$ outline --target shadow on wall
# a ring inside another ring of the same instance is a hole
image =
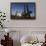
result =
[[[20,41],[14,40],[13,41],[13,46],[21,46],[21,45]]]

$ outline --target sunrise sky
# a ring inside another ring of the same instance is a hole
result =
[[[14,15],[16,14],[16,11],[20,13],[22,13],[24,10],[24,4],[28,4],[28,7],[29,11],[32,11],[32,16],[34,16],[36,11],[35,3],[11,3],[11,14]]]

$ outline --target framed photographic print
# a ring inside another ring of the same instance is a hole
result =
[[[10,13],[11,19],[32,19],[30,20],[34,19],[32,20],[36,19],[36,3],[34,2],[12,2],[10,6],[11,6],[10,9]]]

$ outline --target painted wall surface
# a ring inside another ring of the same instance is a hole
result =
[[[10,31],[18,31],[20,32],[16,33],[15,32],[11,34],[10,33],[10,37],[12,37],[13,38],[14,46],[16,45],[17,46],[21,45],[20,44],[20,43],[19,39],[24,35],[28,33],[30,35],[32,32],[31,31],[35,32],[33,31],[37,31],[35,33],[36,35],[38,30],[38,35],[40,30],[42,33],[39,34],[42,35],[42,34],[46,33],[46,4],[46,0],[0,0],[0,11],[1,11],[5,12],[7,17],[6,16],[7,20],[4,24],[6,24],[3,26],[8,27],[9,30],[10,28]],[[10,17],[10,3],[12,2],[36,2],[36,20],[11,20]],[[1,42],[1,39],[4,35],[5,33],[4,34],[0,33],[1,36],[0,37],[1,37],[0,40]],[[1,27],[0,30],[1,31],[2,31]],[[15,38],[14,36],[15,34]],[[3,29],[3,31],[4,31],[4,30]],[[1,34],[2,34],[3,35],[1,35]],[[43,31],[43,32],[42,32],[42,31]],[[45,31],[45,32],[44,32],[44,31]]]
[[[46,0],[0,0],[0,11],[2,11],[6,13],[7,18],[7,22],[5,22],[5,26],[8,27],[46,27],[46,8],[45,3],[46,5]],[[10,17],[10,3],[12,2],[36,2],[36,20],[11,20]]]

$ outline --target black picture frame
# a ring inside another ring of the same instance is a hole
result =
[[[15,19],[16,21],[16,19],[20,20],[21,18],[21,20],[25,19],[28,20],[26,19],[35,20],[36,18],[36,3],[34,2],[11,2],[10,9],[10,17],[11,19]]]

